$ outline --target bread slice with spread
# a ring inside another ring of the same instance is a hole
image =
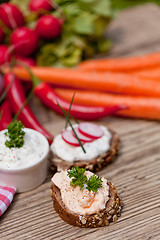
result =
[[[97,125],[93,123],[85,122],[78,123],[80,124],[72,125],[82,145],[81,146],[79,142],[74,134],[73,130],[70,126],[60,134],[55,137],[53,142],[51,146],[52,156],[50,161],[52,170],[60,170],[69,169],[74,166],[79,166],[94,172],[98,171],[110,163],[114,161],[118,153],[120,140],[118,134],[104,126],[100,125]]]
[[[89,228],[105,226],[109,224],[109,222],[115,222],[121,213],[122,203],[115,186],[104,178],[100,178],[91,172],[80,168],[76,166],[70,170],[66,170],[55,174],[52,179],[51,196],[53,200],[54,209],[64,221],[70,224],[75,226]]]

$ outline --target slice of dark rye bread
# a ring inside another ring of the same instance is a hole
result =
[[[50,161],[50,166],[51,170],[56,171],[57,171],[57,168],[63,169],[70,169],[71,167],[78,166],[94,172],[96,172],[108,165],[110,163],[114,161],[119,151],[120,139],[117,133],[110,129],[108,129],[110,132],[112,136],[110,144],[110,149],[105,153],[90,161],[85,160],[81,161],[83,160],[78,161],[70,162],[65,161],[57,157],[54,157],[52,153],[49,159]]]
[[[64,221],[72,225],[80,227],[88,228],[92,228],[105,226],[109,224],[109,222],[115,222],[120,215],[121,215],[122,201],[119,196],[116,187],[110,182],[108,182],[109,188],[109,199],[106,205],[105,209],[102,210],[97,213],[89,215],[81,215],[71,212],[64,204],[62,200],[61,195],[59,188],[55,185],[53,184],[50,190],[50,194],[53,200],[53,205],[55,210]]]

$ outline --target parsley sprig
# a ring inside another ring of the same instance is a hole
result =
[[[8,125],[7,130],[7,132],[5,132],[5,135],[9,137],[9,140],[6,140],[5,143],[6,147],[11,148],[18,148],[22,147],[24,143],[24,139],[25,133],[22,129],[24,128],[23,124],[19,121],[16,120],[12,122]]]
[[[86,170],[87,169],[81,168],[80,168],[77,166],[73,167],[72,168],[72,169],[67,171],[69,172],[66,174],[72,179],[70,183],[70,185],[75,185],[79,186],[82,191],[83,188],[85,183],[87,185],[86,188],[87,189],[90,191],[97,192],[99,188],[103,187],[102,186],[102,181],[98,176],[94,175],[92,175],[88,180],[85,174],[84,176],[84,174]]]
[[[90,191],[97,192],[100,187],[101,189],[102,185],[102,181],[98,176],[94,175],[93,175],[87,180],[86,184],[87,184],[86,190],[87,189]]]
[[[68,172],[68,176],[73,179],[72,180],[70,183],[70,185],[75,185],[80,186],[81,191],[82,190],[85,182],[87,181],[87,178],[85,174],[84,176],[85,169],[81,168],[80,169],[77,165],[76,167],[71,167],[73,168],[69,171]]]

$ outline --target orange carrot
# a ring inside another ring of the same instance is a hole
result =
[[[48,67],[30,67],[31,71],[38,77],[43,81],[49,82],[54,84],[58,84],[60,86],[65,86],[74,88],[94,90],[103,91],[107,91],[116,93],[120,93],[132,95],[156,96],[160,97],[160,84],[158,81],[154,81],[147,79],[141,79],[138,77],[130,74],[112,73],[103,73],[87,72],[79,70],[73,69],[59,69]],[[23,79],[30,79],[30,77],[26,70],[22,68],[15,67],[13,70],[17,76]]]
[[[132,73],[139,77],[147,79],[159,80],[160,82],[160,66],[159,68],[155,68],[147,69],[139,71],[134,72]]]
[[[80,69],[94,71],[111,71],[126,72],[135,70],[139,69],[143,69],[158,66],[160,66],[160,52],[156,52],[151,54],[141,56],[133,57],[129,57],[105,59],[98,59],[90,60],[82,62],[79,66]]]
[[[110,106],[112,103],[113,105],[120,104],[125,104],[128,108],[129,109],[119,111],[118,115],[131,117],[147,119],[160,120],[160,99],[158,98],[152,98],[140,96],[120,95],[109,94],[100,92],[92,91],[75,90],[63,89],[56,89],[57,94],[58,94],[64,98],[69,101],[72,99],[73,93],[74,91],[75,93],[74,103],[79,104],[81,104],[93,106]]]

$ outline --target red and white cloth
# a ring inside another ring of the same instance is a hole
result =
[[[14,195],[16,192],[16,188],[12,187],[1,186],[0,184],[0,216],[5,212],[11,203],[13,199]]]

